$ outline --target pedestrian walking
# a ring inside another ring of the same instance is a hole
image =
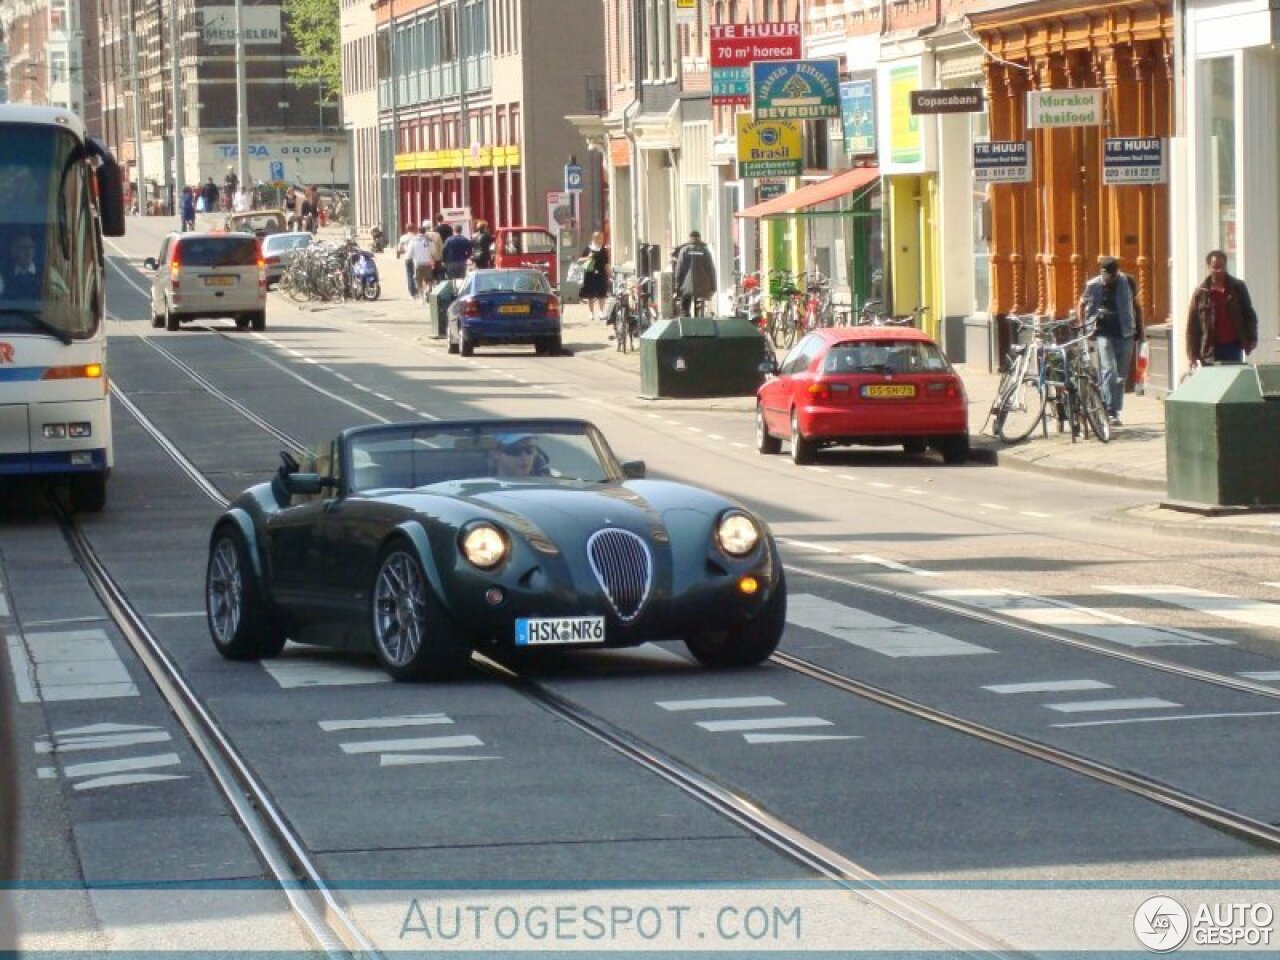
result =
[[[181,203],[181,232],[187,232],[195,229],[196,206],[195,188],[184,188]]]
[[[443,255],[443,245],[452,235],[452,226],[446,223],[443,214],[436,214],[434,218],[434,246],[433,253],[435,264],[435,280],[438,282],[446,278],[446,270]]]
[[[1094,323],[1099,365],[1099,386],[1110,424],[1122,427],[1121,414],[1124,400],[1125,384],[1134,355],[1134,344],[1144,341],[1145,337],[1136,284],[1129,275],[1121,272],[1117,258],[1104,255],[1099,262],[1099,275],[1087,281],[1078,306],[1078,318],[1082,327]]]
[[[487,221],[481,220],[476,223],[475,233],[472,239],[473,250],[472,261],[477,269],[489,269],[493,267],[494,259],[494,239],[491,233]]]
[[[473,245],[470,239],[463,234],[460,225],[452,229],[451,235],[443,244],[442,253],[447,276],[451,279],[460,279],[465,277],[468,265],[473,253]]]
[[[232,212],[235,208],[235,197],[239,187],[239,179],[235,171],[234,166],[229,166],[224,182],[225,209]]]
[[[1190,367],[1220,363],[1241,363],[1256,348],[1258,340],[1258,320],[1245,282],[1227,272],[1227,256],[1222,250],[1213,250],[1205,258],[1210,273],[1192,294],[1186,325],[1186,355]]]
[[[586,302],[593,322],[600,322],[605,320],[605,302],[610,292],[610,256],[601,231],[595,231],[592,235],[590,242],[583,250],[580,259],[583,271],[583,279],[580,289],[580,298]]]
[[[213,176],[209,176],[202,189],[202,197],[204,201],[204,213],[215,213],[218,209],[220,193]]]
[[[703,304],[714,297],[717,287],[715,266],[709,248],[703,243],[700,233],[696,230],[690,232],[688,242],[681,247],[675,277],[675,287],[681,299],[682,316],[692,316],[695,307],[701,315]]]
[[[417,298],[417,289],[415,275],[415,266],[413,260],[409,255],[409,248],[413,240],[417,237],[418,233],[408,226],[397,242],[396,253],[397,259],[404,258],[408,292],[411,298]]]
[[[432,242],[430,238],[429,224],[423,220],[418,234],[409,244],[408,255],[414,266],[414,280],[417,291],[425,303],[430,295],[436,262],[432,253]]]

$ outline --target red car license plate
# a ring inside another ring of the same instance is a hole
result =
[[[916,386],[912,384],[867,384],[862,387],[861,391],[862,397],[879,399],[890,398],[910,398],[916,396]]]

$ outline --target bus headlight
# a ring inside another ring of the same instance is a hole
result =
[[[734,557],[742,557],[754,550],[759,540],[759,530],[750,517],[740,512],[730,512],[721,517],[717,530],[717,539],[722,550],[727,554]]]
[[[64,423],[44,424],[42,430],[44,439],[49,440],[65,439],[67,436],[67,425]]]
[[[92,427],[90,422],[74,422],[68,424],[68,436],[72,438],[86,438],[92,436]]]

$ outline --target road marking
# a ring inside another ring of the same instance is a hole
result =
[[[503,759],[499,756],[483,755],[411,755],[384,754],[380,759],[380,766],[398,766],[486,760],[492,760]]]
[[[1280,711],[1255,711],[1253,712],[1233,712],[1122,718],[1099,720],[1056,723],[1050,726],[1057,728],[1070,728],[1145,723],[1156,723],[1189,720],[1260,717],[1269,716],[1280,716]]]
[[[909,573],[914,575],[928,577],[938,576],[937,573],[917,568],[869,554],[858,554],[855,558],[866,563],[885,567],[896,571]]]
[[[1176,628],[1154,627],[1105,611],[1096,610],[1059,600],[1034,596],[1014,590],[1000,589],[949,589],[924,592],[928,595],[991,611],[1038,626],[1060,628],[1100,640],[1134,648],[1165,646],[1232,645],[1230,641]]]
[[[1180,704],[1157,698],[1131,698],[1108,700],[1082,701],[1054,704],[1045,704],[1046,708],[1057,712],[1068,713],[1099,712],[1148,709],[1169,709],[1182,706]]]
[[[0,618],[6,618],[10,617],[10,609],[6,595],[2,592],[0,592]]]
[[[140,773],[127,773],[95,778],[73,784],[74,790],[81,791],[109,787],[188,779],[183,775]]]
[[[1087,680],[1067,680],[988,685],[981,688],[998,694],[1015,694],[1076,691],[1110,689],[1111,685],[1099,681]]]
[[[445,724],[451,724],[455,721],[441,713],[347,720],[319,721],[319,727],[326,732],[333,732],[343,730],[372,729]]]
[[[1152,598],[1162,602],[1201,612],[1223,619],[1239,623],[1273,629],[1280,628],[1280,605],[1191,588],[1175,586],[1120,586],[1102,585],[1097,588],[1110,593]]]
[[[750,445],[741,442],[735,441],[731,441],[731,446],[743,449],[751,449]]]
[[[92,761],[74,764],[63,765],[63,774],[69,778],[105,775],[180,765],[180,759],[177,754],[169,753],[149,756],[116,759],[103,761]]]
[[[714,433],[710,433],[706,436],[710,439],[721,441],[725,440],[725,437]]]
[[[134,732],[104,733],[82,736],[68,736],[66,731],[59,733],[53,740],[43,739],[35,744],[36,753],[48,754],[55,753],[59,754],[78,751],[132,746],[145,743],[166,742],[171,740],[169,733],[163,730],[152,728]]]
[[[415,408],[410,404],[400,401],[394,401],[394,405],[409,412],[413,412]]]
[[[832,472],[828,468],[817,466],[811,466],[811,472],[825,474]]]
[[[262,668],[277,682],[281,689],[291,689],[321,686],[340,686],[391,682],[391,678],[384,672],[372,664],[361,664],[346,662],[332,658],[316,658],[304,655],[296,657],[287,656],[268,661],[261,661]]]
[[[840,554],[841,550],[823,544],[783,537],[776,537],[777,542],[796,547],[807,549],[826,554]]]
[[[138,697],[139,693],[105,631],[87,630],[24,634],[24,643],[16,643],[9,637],[9,653],[20,700],[24,702],[52,702],[131,697]]]
[[[875,481],[870,482],[870,486],[883,489],[895,489],[893,484]]]
[[[814,595],[800,594],[788,597],[787,621],[796,626],[821,632],[856,646],[890,657],[924,657],[983,654],[993,651],[927,629],[888,619]]]
[[[838,474],[836,478],[852,482],[859,482],[859,478],[853,475],[845,474]]]
[[[473,746],[483,746],[483,741],[478,737],[471,735],[398,739],[340,744],[343,753],[352,754],[377,753],[416,750],[452,749]]]
[[[825,726],[833,726],[832,722],[818,717],[773,717],[771,718],[748,718],[731,720],[699,721],[697,725],[711,732],[762,730]]]
[[[1264,581],[1260,585],[1276,588],[1280,588],[1280,581]]]
[[[1053,515],[1037,511],[1028,510],[1020,511],[1021,515],[1035,518],[1048,519],[1052,518]]]
[[[1259,671],[1241,672],[1238,675],[1244,678],[1260,681],[1280,681],[1280,670],[1271,670],[1267,671]]]
[[[663,709],[671,712],[697,710],[772,707],[786,706],[783,702],[771,696],[752,696],[748,697],[695,699],[691,700],[659,701],[655,703]]]
[[[750,744],[793,742],[835,741],[844,740],[861,739],[861,737],[853,735],[788,734],[752,733],[746,733],[743,738]]]
[[[993,510],[1002,511],[1006,509],[1005,505],[986,502],[981,502],[977,505]]]

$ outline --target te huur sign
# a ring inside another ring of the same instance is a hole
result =
[[[1027,141],[975,141],[973,145],[973,169],[975,182],[983,183],[1018,183],[1031,181],[1030,146]]]
[[[984,91],[980,88],[954,88],[942,89],[915,90],[910,93],[910,113],[915,114],[968,113],[983,112],[985,104]]]
[[[1104,91],[1099,88],[1068,89],[1029,91],[1026,96],[1027,112],[1027,124],[1029,128],[1053,128],[1102,125],[1105,121],[1104,110]]]
[[[1166,182],[1166,162],[1163,138],[1105,138],[1104,143],[1103,168],[1103,183],[1107,185],[1128,185],[1161,184]]]

